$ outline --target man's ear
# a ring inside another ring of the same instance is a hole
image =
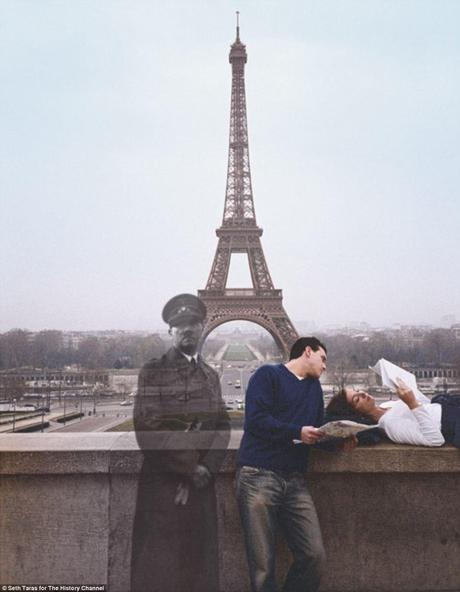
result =
[[[305,354],[308,359],[311,355],[311,351],[312,351],[310,346],[307,346],[304,351]]]

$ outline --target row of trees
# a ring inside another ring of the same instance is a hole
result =
[[[456,339],[453,333],[447,329],[436,329],[428,331],[415,342],[411,342],[406,339],[386,335],[380,332],[376,332],[367,337],[358,339],[345,335],[317,335],[328,347],[328,357],[331,363],[355,369],[362,368],[375,364],[377,360],[383,357],[399,365],[406,363],[416,365],[432,365],[439,366],[445,364],[451,364],[460,367],[460,340]]]
[[[149,358],[162,356],[171,343],[155,334],[145,336],[125,334],[108,337],[85,336],[77,346],[72,346],[61,331],[43,331],[34,334],[18,329],[0,335],[0,370],[5,370],[23,367],[48,368],[58,369],[75,364],[87,369],[108,368],[140,368]],[[432,365],[453,364],[460,367],[460,342],[448,329],[434,329],[425,333],[417,342],[409,342],[405,339],[376,332],[365,338],[356,339],[347,335],[317,335],[328,347],[329,365],[337,365],[348,368],[365,368],[383,357],[397,364]],[[276,356],[277,349],[272,338],[267,335],[262,335],[251,343],[266,356]],[[204,352],[213,355],[224,345],[224,341],[217,339],[207,339]]]
[[[0,335],[0,370],[5,370],[24,367],[61,369],[74,364],[86,369],[111,368],[140,368],[145,362],[154,357],[160,357],[171,344],[170,339],[163,339],[158,335],[154,334],[146,336],[127,334],[108,337],[87,336],[83,338],[77,346],[72,346],[61,331],[48,330],[33,334],[27,331],[16,329]],[[209,338],[206,342],[205,355],[215,355],[225,343],[221,340]]]
[[[449,329],[435,329],[418,335],[416,341],[397,334],[390,335],[380,332],[375,332],[368,336],[353,337],[345,334],[327,335],[317,334],[318,338],[325,344],[328,350],[328,366],[335,366],[353,369],[363,369],[375,364],[377,360],[383,357],[399,365],[406,363],[413,365],[430,365],[439,366],[445,364],[452,364],[460,367],[460,342]],[[275,358],[278,352],[273,338],[267,334],[251,341],[252,345],[256,348],[266,357]]]
[[[0,335],[0,369],[4,370],[23,367],[46,368],[60,369],[75,364],[87,369],[108,368],[137,368],[150,358],[162,356],[168,345],[157,335],[142,336],[130,335],[122,335],[110,338],[91,336],[84,337],[77,346],[73,346],[64,339],[64,334],[59,331],[44,331],[34,334],[21,330],[13,330]]]

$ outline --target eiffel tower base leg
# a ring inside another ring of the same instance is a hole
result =
[[[198,295],[203,301],[207,308],[207,317],[203,335],[203,341],[215,329],[222,324],[232,321],[249,321],[259,325],[270,333],[284,358],[288,359],[290,350],[298,335],[282,304],[281,290],[271,290],[277,295],[260,297],[246,294],[253,290],[225,290],[226,295],[218,296],[210,294],[208,290],[199,290]],[[228,295],[229,292],[237,294]]]

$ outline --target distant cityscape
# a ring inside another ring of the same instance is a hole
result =
[[[49,432],[104,431],[128,431],[132,429],[132,414],[139,370],[148,359],[161,357],[171,345],[171,338],[165,330],[156,332],[111,330],[91,331],[61,331],[49,330],[34,332],[21,329],[14,329],[0,335],[0,432],[7,433],[33,431]],[[393,394],[380,386],[375,375],[369,368],[383,357],[414,373],[420,389],[429,396],[442,392],[452,394],[458,393],[460,385],[460,325],[452,316],[443,328],[424,325],[401,325],[379,328],[362,323],[313,330],[311,322],[297,323],[297,330],[303,334],[314,333],[327,345],[328,353],[327,371],[321,379],[326,399],[345,384],[365,389],[386,401]],[[202,354],[219,373],[224,402],[232,417],[233,429],[241,429],[244,416],[246,388],[253,372],[262,364],[281,362],[283,357],[272,336],[253,323],[237,321],[219,327],[208,336],[203,345]]]
[[[51,371],[115,370],[140,368],[148,359],[161,356],[172,343],[166,329],[158,332],[113,330],[75,331],[46,330],[35,332],[22,329],[14,329],[0,335],[0,373],[7,373],[21,369],[47,369]],[[453,316],[448,318],[448,327],[435,327],[428,325],[396,325],[392,327],[373,327],[365,323],[311,330],[311,323],[301,322],[296,325],[300,334],[315,334],[327,344],[329,356],[328,364],[329,370],[338,367],[354,370],[364,369],[373,364],[381,357],[415,369],[419,367],[443,367],[460,368],[460,325]],[[202,352],[205,357],[213,362],[228,345],[244,345],[256,351],[259,361],[282,361],[282,355],[271,334],[252,323],[234,322],[218,328],[210,334],[203,344]]]
[[[415,324],[395,323],[390,326],[382,325],[375,325],[362,321],[355,321],[344,324],[335,324],[319,325],[313,321],[305,320],[293,321],[297,331],[302,335],[320,334],[327,335],[337,335],[341,334],[350,336],[369,335],[375,332],[380,332],[389,336],[403,336],[421,334],[437,329],[449,329],[460,339],[460,324],[454,314],[442,316],[438,324]],[[157,334],[163,337],[167,335],[167,328],[163,326],[150,330],[122,330],[118,329],[90,330],[60,330],[65,346],[77,347],[86,337],[95,337],[101,339],[114,339],[122,337],[145,337],[153,334]],[[243,321],[234,321],[221,326],[215,331],[213,335],[225,335],[234,331],[235,327],[239,328],[243,333],[258,334],[268,334],[265,330],[254,323]],[[28,339],[34,340],[37,335],[46,332],[57,331],[45,329],[38,331],[32,331],[25,328],[13,328],[0,334],[0,337],[18,331],[22,331],[28,335]]]

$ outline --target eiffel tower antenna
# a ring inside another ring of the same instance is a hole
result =
[[[271,334],[282,353],[287,357],[292,343],[297,339],[298,335],[282,304],[282,290],[275,288],[269,272],[260,240],[263,230],[256,223],[250,168],[244,70],[247,59],[246,46],[240,41],[239,13],[237,10],[236,39],[231,46],[229,59],[232,69],[232,83],[227,178],[223,217],[221,226],[216,230],[218,245],[205,290],[198,290],[198,295],[206,303],[208,315],[203,335],[203,339],[214,329],[223,323],[236,320],[245,320],[253,322],[263,327]],[[232,253],[247,253],[252,284],[252,288],[229,289],[226,287]]]

